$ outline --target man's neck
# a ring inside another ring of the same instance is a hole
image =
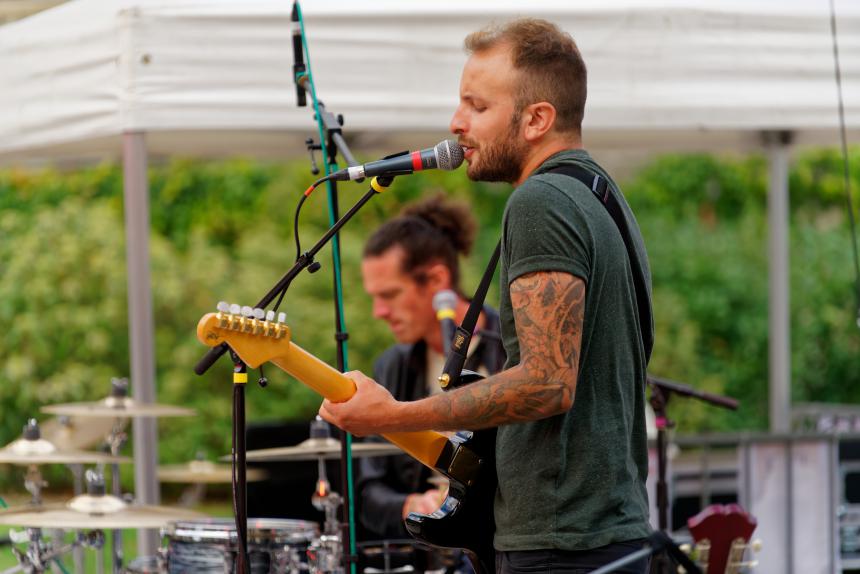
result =
[[[532,149],[525,163],[519,179],[514,184],[515,188],[520,185],[539,167],[550,157],[562,151],[577,149],[583,149],[581,138],[578,136],[567,138],[554,138],[536,145]]]

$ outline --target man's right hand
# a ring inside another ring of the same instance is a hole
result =
[[[444,492],[438,489],[433,489],[423,493],[416,493],[408,495],[403,505],[402,516],[405,519],[410,512],[422,514],[430,514],[439,508],[444,499]]]

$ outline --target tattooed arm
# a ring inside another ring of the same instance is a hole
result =
[[[356,382],[358,393],[346,403],[335,404],[325,401],[319,413],[327,420],[358,435],[393,431],[477,429],[508,423],[541,419],[567,411],[572,405],[576,388],[585,304],[585,284],[582,279],[563,272],[537,272],[520,277],[511,283],[510,292],[520,350],[520,364],[484,380],[467,385],[456,390],[413,402],[396,402],[385,390],[360,373],[355,372],[347,374]]]
[[[461,428],[484,428],[506,423],[541,419],[567,411],[572,406],[576,387],[584,312],[585,284],[581,279],[563,272],[538,272],[518,278],[509,286],[520,351],[520,364],[477,384],[472,384],[439,396],[432,406],[440,419],[449,424],[437,430],[453,430]]]

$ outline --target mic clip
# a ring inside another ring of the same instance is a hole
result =
[[[318,144],[315,144],[313,138],[308,137],[305,141],[306,147],[308,151],[310,157],[311,167],[311,172],[314,176],[320,174],[320,170],[316,162],[315,157],[314,150],[321,150],[322,146]]]
[[[473,334],[458,326],[451,344],[451,349],[447,359],[442,373],[438,379],[440,386],[446,391],[460,386],[461,380],[461,374],[466,361],[468,349]]]

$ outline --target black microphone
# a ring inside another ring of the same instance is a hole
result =
[[[444,355],[447,357],[450,353],[451,346],[456,328],[456,312],[455,310],[458,298],[455,292],[449,289],[437,292],[434,296],[432,301],[432,305],[436,313],[437,320],[440,322],[441,328]]]
[[[304,61],[302,35],[298,14],[298,4],[294,2],[292,10],[291,19],[293,28],[292,31],[292,40],[294,60],[293,71],[293,76],[296,83],[297,107],[306,107],[306,95],[304,83],[299,81],[298,75],[306,73],[306,66]]]
[[[346,168],[334,173],[329,179],[340,181],[354,180],[383,175],[392,176],[410,174],[416,171],[431,169],[454,170],[462,164],[464,156],[462,147],[453,140],[444,140],[432,148],[418,151],[407,152],[362,165]]]

